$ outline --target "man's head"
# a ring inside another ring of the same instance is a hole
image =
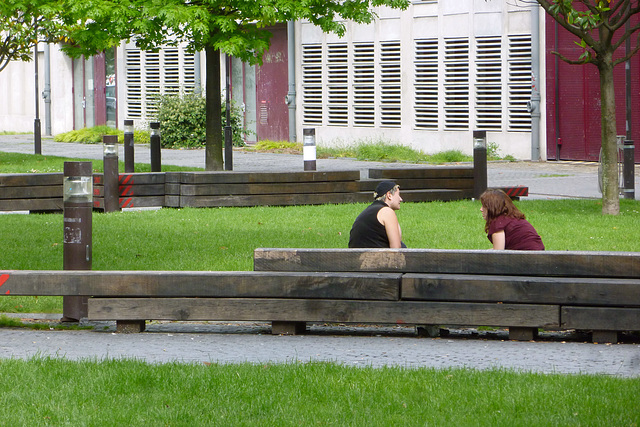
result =
[[[391,181],[381,181],[377,186],[374,193],[374,199],[382,201],[389,205],[392,209],[397,210],[399,209],[400,202],[402,202],[400,195],[400,191],[399,187],[395,182]]]

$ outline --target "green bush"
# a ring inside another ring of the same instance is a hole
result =
[[[124,132],[105,125],[89,128],[85,128],[55,135],[54,141],[59,142],[72,142],[93,144],[102,143],[104,135],[118,135],[118,141],[120,144],[124,144]],[[150,136],[149,131],[134,130],[134,143],[148,144],[150,141]]]
[[[196,94],[185,94],[181,96],[173,95],[166,95],[159,98],[157,118],[161,127],[161,143],[164,148],[187,148],[204,147],[206,143],[206,98]],[[234,146],[244,146],[244,136],[248,133],[243,127],[243,115],[239,108],[232,104],[231,113],[232,141]],[[223,133],[226,115],[225,102],[221,112],[223,124]]]

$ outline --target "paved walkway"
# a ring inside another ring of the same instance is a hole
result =
[[[93,331],[61,331],[0,328],[0,358],[29,358],[37,355],[77,359],[135,358],[157,363],[180,361],[188,363],[217,362],[223,363],[252,362],[332,361],[352,366],[459,367],[486,369],[498,367],[545,373],[588,373],[640,378],[640,335],[625,336],[622,344],[608,345],[587,343],[588,337],[573,333],[544,332],[537,342],[510,342],[506,331],[481,332],[471,329],[451,330],[449,336],[440,338],[417,338],[412,327],[404,327],[311,325],[308,336],[271,336],[268,324],[255,323],[189,322],[151,322],[146,333],[130,335],[116,334],[114,322],[93,323]],[[489,186],[518,185],[529,186],[531,198],[584,197],[601,197],[597,187],[597,164],[560,162],[490,162],[488,170]],[[234,153],[234,171],[260,171],[303,170],[302,156],[239,152]],[[42,154],[94,159],[102,159],[102,145],[62,144],[43,139]],[[347,159],[329,159],[317,161],[317,170],[360,170],[364,176],[369,167],[415,167],[411,164],[395,163],[360,162]],[[204,167],[204,150],[163,150],[162,159],[164,164]],[[0,151],[33,153],[32,136],[0,136]],[[149,162],[149,148],[136,145],[135,162]],[[48,317],[39,315],[20,315],[17,317]],[[51,321],[56,322],[60,315],[53,315]],[[636,189],[640,187],[637,174]]]
[[[598,163],[553,161],[545,162],[524,162],[488,162],[488,186],[502,186],[523,185],[529,187],[530,198],[601,198],[598,183]],[[233,157],[233,170],[241,172],[288,171],[303,171],[304,163],[301,155],[262,153],[234,150]],[[42,155],[51,155],[92,159],[102,159],[102,144],[55,143],[51,138],[42,138]],[[417,165],[409,163],[370,162],[342,159],[317,159],[317,171],[344,170],[360,170],[363,178],[367,177],[367,169],[372,168],[392,168],[413,167]],[[181,150],[173,150],[163,149],[161,155],[163,164],[198,167],[204,168],[205,156],[203,149]],[[33,135],[0,135],[0,151],[9,152],[34,153]],[[150,148],[145,145],[135,145],[134,162],[150,163]],[[636,199],[640,198],[640,168],[636,168]],[[123,147],[120,146],[119,158],[124,159]]]

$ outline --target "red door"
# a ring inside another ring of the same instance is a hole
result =
[[[575,44],[578,39],[556,23],[552,18],[546,15],[546,39],[547,139],[547,158],[557,160],[575,160],[598,161],[601,144],[601,121],[599,74],[596,66],[591,64],[579,65],[569,65],[551,52],[557,51],[567,58],[576,59],[582,54],[582,49]],[[632,139],[636,142],[636,146],[640,148],[640,55],[635,55],[631,61],[631,86],[630,90]],[[614,71],[614,79],[616,103],[616,122],[618,135],[626,135],[626,97],[625,64],[619,64]],[[640,161],[640,149],[635,149],[636,161]],[[624,52],[624,46],[618,51],[616,56],[621,56]]]
[[[256,128],[257,140],[289,141],[289,110],[285,100],[288,90],[288,69],[287,36],[286,26],[270,28],[273,34],[270,47],[263,57],[263,65],[256,68]]]

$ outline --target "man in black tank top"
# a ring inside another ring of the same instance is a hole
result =
[[[402,241],[401,231],[395,211],[399,209],[401,201],[399,186],[392,181],[382,181],[376,188],[374,195],[374,202],[365,209],[356,219],[353,225],[350,233],[349,248],[397,248],[406,247]]]

